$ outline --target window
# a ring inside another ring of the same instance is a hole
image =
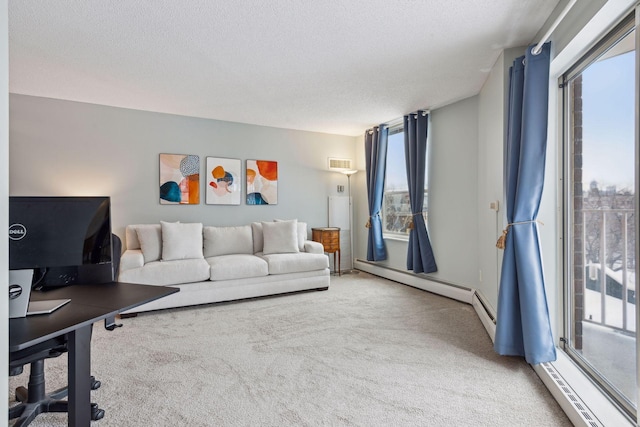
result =
[[[564,75],[561,83],[565,108],[564,116],[565,184],[565,275],[566,303],[565,310],[565,351],[630,415],[635,417],[636,409],[636,239],[635,183],[638,172],[635,166],[636,74],[636,53],[634,19],[632,15],[618,26]]]
[[[402,125],[389,128],[386,168],[385,186],[384,191],[382,213],[383,231],[385,238],[408,238],[412,216],[408,188],[404,143],[404,130]],[[427,220],[428,194],[427,172],[425,168],[425,181],[423,217]]]

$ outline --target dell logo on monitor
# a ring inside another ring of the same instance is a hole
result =
[[[9,299],[17,299],[22,293],[22,288],[21,286],[16,284],[12,284],[9,288]]]
[[[27,232],[26,228],[24,225],[20,224],[12,224],[9,228],[9,238],[12,240],[20,240],[26,236]]]

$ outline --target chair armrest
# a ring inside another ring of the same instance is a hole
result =
[[[141,250],[137,249],[131,250],[131,249],[125,251],[122,255],[120,261],[120,271],[128,270],[136,268],[144,267],[144,258]]]
[[[324,249],[323,245],[319,242],[311,241],[305,241],[304,246],[304,251],[308,253],[320,254],[324,254]]]

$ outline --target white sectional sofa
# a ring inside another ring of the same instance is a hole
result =
[[[306,224],[295,220],[288,221],[256,222],[249,225],[230,227],[204,226],[200,223],[170,223],[130,225],[126,227],[126,249],[121,257],[118,281],[123,282],[156,285],[164,285],[179,288],[180,292],[138,307],[124,314],[162,309],[234,300],[308,290],[327,290],[330,283],[329,261],[322,244],[307,240],[308,233]]]

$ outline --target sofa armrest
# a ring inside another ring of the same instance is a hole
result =
[[[121,257],[120,262],[120,271],[128,270],[136,268],[144,267],[144,258],[141,249],[129,249],[124,252]]]
[[[319,242],[311,241],[305,241],[304,246],[304,251],[308,253],[320,254],[324,254],[324,249],[323,245]]]

